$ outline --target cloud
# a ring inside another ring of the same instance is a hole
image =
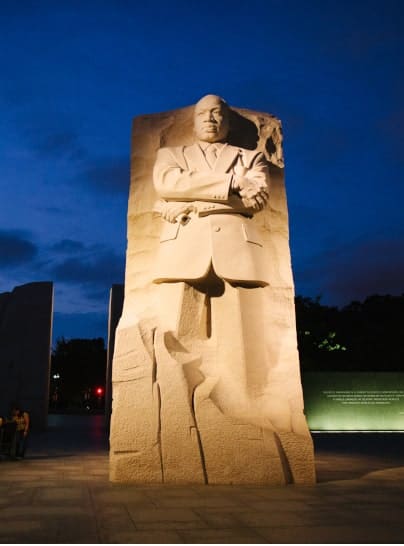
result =
[[[10,230],[0,230],[0,266],[5,267],[10,267],[24,265],[34,260],[38,252],[38,247],[29,238],[25,232]]]
[[[29,127],[24,131],[29,147],[38,158],[45,163],[54,160],[68,162],[64,169],[73,168],[73,181],[82,186],[108,194],[128,194],[130,175],[129,160],[128,156],[105,157],[96,157],[81,144],[79,132],[70,128],[70,122],[57,113],[48,118],[43,122],[41,117],[37,112],[35,119]]]
[[[55,281],[81,285],[92,290],[96,288],[101,289],[108,290],[113,283],[123,282],[124,274],[124,256],[120,256],[108,249],[99,249],[99,251],[82,252],[80,256],[69,257],[53,266],[48,270]]]
[[[48,213],[50,214],[59,216],[60,215],[66,215],[71,214],[71,209],[70,209],[66,206],[62,208],[63,207],[48,206],[50,207],[44,206],[39,206],[41,207],[37,207],[37,210],[41,212]]]
[[[122,193],[127,194],[129,189],[129,172],[129,161],[127,157],[118,157],[116,158],[99,160],[97,163],[91,164],[82,172],[82,178],[94,188],[100,191],[111,193]]]
[[[46,121],[41,120],[41,116],[37,115],[34,123],[25,130],[25,134],[28,139],[30,147],[39,158],[44,160],[52,158],[58,159],[62,158],[77,161],[81,161],[87,158],[88,154],[86,149],[80,143],[80,139],[77,132],[67,127],[62,117],[58,119],[59,115],[55,114],[53,118],[45,117]]]
[[[59,253],[76,253],[81,251],[85,249],[84,244],[80,241],[73,240],[69,239],[64,239],[54,244],[51,248],[51,251]]]
[[[85,158],[87,154],[83,147],[79,143],[78,135],[72,131],[61,131],[58,132],[40,135],[36,137],[32,144],[33,148],[38,155],[45,158],[52,157],[58,157],[62,156],[67,157],[73,160],[81,160]]]
[[[404,237],[397,236],[396,238],[376,238],[372,240],[363,240],[344,245],[339,245],[318,255],[311,263],[296,274],[297,283],[313,291],[314,287],[317,286],[317,294],[324,294],[324,303],[330,303],[334,305],[344,305],[354,300],[362,300],[373,294],[383,294],[400,295],[404,293]]]

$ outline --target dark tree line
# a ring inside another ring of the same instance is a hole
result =
[[[384,296],[374,295],[369,297],[363,303],[355,301],[340,309],[322,305],[319,300],[297,296],[296,301],[296,314],[298,339],[301,367],[303,371],[404,371],[404,296]]]
[[[296,309],[297,333],[301,367],[302,371],[404,371],[404,296],[384,296],[374,295],[361,302],[353,302],[341,309],[320,304],[320,300],[300,296],[296,297]],[[67,339],[59,338],[52,354],[50,404],[54,409],[83,408],[88,404],[93,408],[99,406],[100,399],[95,390],[101,386],[105,394],[106,364],[106,350],[103,338],[91,339]]]
[[[52,353],[50,399],[50,407],[55,409],[88,408],[94,409],[100,406],[105,392],[106,368],[106,350],[103,338],[89,339],[66,339],[62,337],[57,340],[56,345]],[[102,389],[102,393],[97,393],[97,389]]]

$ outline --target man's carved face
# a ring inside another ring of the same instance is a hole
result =
[[[220,97],[213,95],[208,95],[204,97],[196,104],[194,114],[194,131],[197,138],[202,141],[211,142],[219,142],[226,138],[229,130],[229,110],[227,106]]]

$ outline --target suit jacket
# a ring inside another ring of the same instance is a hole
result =
[[[225,280],[232,282],[242,282],[257,286],[264,286],[269,283],[265,262],[265,253],[261,237],[252,219],[252,210],[245,207],[239,197],[231,192],[231,182],[234,174],[242,175],[263,184],[269,184],[268,166],[262,153],[232,146],[227,144],[223,145],[213,166],[209,166],[199,145],[196,143],[190,146],[162,148],[158,151],[153,174],[154,186],[159,197],[167,201],[192,202],[196,211],[189,214],[185,221],[178,221],[174,224],[167,222],[163,225],[154,276],[154,282],[194,281],[203,279],[212,265],[216,274]]]

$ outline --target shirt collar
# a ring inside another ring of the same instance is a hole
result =
[[[209,143],[209,142],[198,140],[197,143],[204,153],[208,147],[214,144],[217,150],[220,150],[224,145],[224,143],[222,142]]]

